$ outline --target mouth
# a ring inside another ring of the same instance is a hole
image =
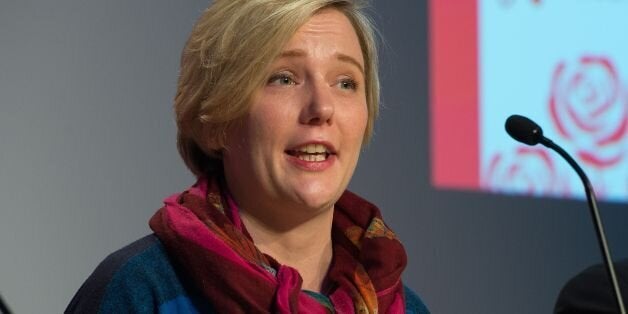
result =
[[[325,161],[333,155],[337,155],[333,148],[327,145],[318,143],[314,144],[312,143],[310,144],[306,144],[293,149],[285,150],[286,154],[307,162],[321,162]]]

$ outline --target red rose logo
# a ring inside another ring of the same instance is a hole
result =
[[[484,189],[496,192],[522,192],[529,195],[546,195],[567,196],[569,193],[568,181],[559,174],[554,162],[546,149],[536,147],[518,146],[514,152],[510,153],[500,152],[494,155],[487,167],[481,182]]]
[[[594,167],[603,168],[613,166],[621,162],[626,153],[626,135],[628,131],[628,96],[622,86],[614,65],[607,57],[583,56],[577,64],[569,65],[563,62],[559,63],[554,71],[549,102],[549,109],[554,125],[561,136],[573,143],[576,148],[576,154],[580,160]]]

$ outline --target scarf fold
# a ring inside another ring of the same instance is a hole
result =
[[[149,224],[179,269],[194,282],[197,288],[217,311],[233,313],[329,313],[330,309],[315,298],[301,290],[302,279],[296,269],[280,264],[271,257],[258,250],[239,217],[237,206],[217,179],[199,178],[196,184],[183,193],[172,195],[164,200],[164,206],[155,213]],[[403,286],[400,279],[407,260],[405,250],[395,235],[384,223],[377,207],[346,190],[334,207],[334,213],[332,226],[333,258],[323,285],[325,294],[331,302],[336,313],[404,313]]]

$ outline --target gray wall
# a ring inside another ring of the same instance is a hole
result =
[[[149,232],[147,221],[165,196],[191,185],[193,179],[180,161],[175,148],[175,133],[171,105],[175,90],[179,53],[191,26],[207,1],[117,0],[87,2],[76,0],[0,0],[0,229],[0,293],[17,313],[61,312],[81,283],[108,253]],[[373,142],[363,155],[351,188],[382,207],[387,220],[405,242],[411,262],[404,278],[424,298],[434,313],[548,313],[563,282],[587,265],[600,261],[585,202],[533,199],[436,190],[429,185],[428,134],[427,28],[426,3],[414,0],[374,1],[374,14],[387,46],[382,52],[383,106]],[[627,204],[601,204],[614,256],[628,258]]]

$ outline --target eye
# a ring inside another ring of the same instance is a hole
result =
[[[338,86],[342,89],[352,90],[356,90],[358,86],[358,83],[354,80],[350,78],[344,78],[339,81]]]
[[[273,75],[268,79],[268,85],[296,85],[296,82],[292,74],[288,73],[281,72]]]

